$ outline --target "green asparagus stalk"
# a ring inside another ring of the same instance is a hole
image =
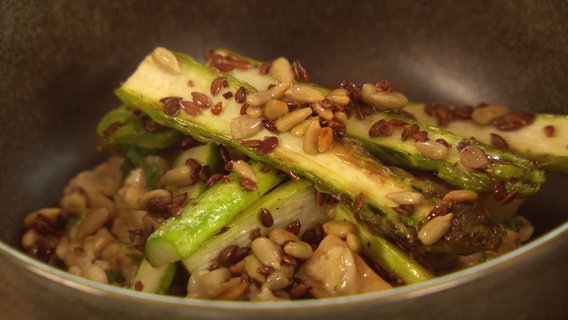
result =
[[[284,228],[290,223],[298,219],[301,223],[300,234],[317,223],[322,223],[328,220],[325,207],[318,205],[315,199],[316,192],[311,183],[305,180],[291,180],[279,186],[259,199],[248,207],[228,225],[227,231],[214,236],[207,241],[195,252],[183,260],[184,265],[190,273],[200,270],[210,268],[215,262],[220,252],[229,244],[245,247],[250,245],[250,231],[258,228],[261,234],[266,234],[268,228],[262,224],[259,217],[261,210],[268,210],[273,220],[270,228]]]
[[[177,269],[177,263],[168,263],[155,267],[146,259],[143,258],[129,286],[131,289],[144,292],[160,294],[164,294],[170,287]],[[208,143],[190,148],[178,155],[174,160],[172,164],[173,169],[184,165],[188,159],[192,159],[198,162],[202,166],[208,166],[213,174],[219,172],[219,153],[216,145],[212,143]],[[198,181],[192,185],[186,187],[182,190],[173,190],[178,193],[186,192],[189,199],[195,198],[206,189],[203,181]]]
[[[145,256],[152,266],[158,267],[168,263],[172,263],[188,257],[200,247],[203,242],[218,232],[239,214],[242,210],[283,181],[283,175],[273,169],[266,170],[266,165],[253,161],[250,165],[256,176],[255,190],[249,190],[242,185],[243,178],[234,173],[229,175],[230,182],[219,182],[208,189],[186,205],[179,216],[170,218],[150,235],[145,246]]]
[[[452,119],[446,123],[440,124],[436,117],[425,112],[426,104],[410,103],[403,110],[414,117],[417,121],[427,124],[441,126],[446,130],[464,137],[473,137],[480,142],[490,145],[496,144],[495,139],[500,139],[497,145],[535,162],[538,167],[548,171],[568,173],[568,116],[562,115],[539,113],[533,114],[534,119],[514,130],[503,130],[493,124],[493,121],[483,124],[476,122],[470,118],[466,119]]]
[[[348,221],[354,224],[357,228],[356,234],[362,243],[361,250],[364,255],[386,271],[397,276],[407,284],[412,284],[422,282],[433,278],[433,275],[425,268],[403,251],[383,238],[370,231],[360,222],[356,219],[352,209],[344,204],[339,204],[334,211],[336,220],[344,221]],[[362,208],[363,214],[372,215],[368,208]]]
[[[180,143],[183,137],[181,133],[159,125],[144,114],[123,105],[107,112],[99,122],[96,129],[97,139],[97,144],[100,149],[108,150],[119,153],[124,153],[128,148],[133,146],[142,151],[149,153],[154,153]]]
[[[409,183],[411,175],[401,173],[379,163],[363,149],[335,139],[329,150],[315,154],[309,154],[303,151],[303,140],[287,132],[276,133],[263,129],[245,138],[235,138],[230,126],[236,118],[241,118],[244,101],[237,101],[236,94],[244,89],[249,94],[256,92],[255,88],[227,74],[216,72],[185,55],[174,52],[174,58],[167,61],[174,61],[174,66],[165,67],[163,61],[153,55],[146,57],[139,67],[116,92],[120,99],[127,105],[134,106],[150,116],[156,122],[202,140],[214,140],[239,150],[251,158],[266,162],[281,170],[303,176],[313,181],[319,187],[326,191],[368,203],[385,217],[393,227],[393,232],[389,236],[413,246],[422,246],[417,239],[418,228],[434,208],[442,202],[439,196],[426,194],[423,200],[415,204],[410,215],[402,215],[396,210],[399,204],[391,200],[385,199],[389,194],[415,192],[415,187]],[[203,107],[196,109],[187,103],[194,92],[205,95],[210,103],[210,107]],[[438,243],[423,245],[432,249],[438,246],[449,248],[443,239]],[[472,248],[469,250],[484,250],[489,248]],[[465,237],[478,237],[477,233]]]
[[[372,153],[385,162],[410,169],[423,170],[434,172],[439,178],[459,188],[470,190],[480,193],[491,193],[495,191],[495,182],[501,183],[507,193],[516,192],[518,197],[528,197],[537,193],[545,179],[544,172],[537,169],[533,162],[506,151],[491,147],[473,139],[466,139],[439,128],[404,118],[396,114],[383,112],[377,112],[360,119],[353,117],[347,120],[347,136],[361,141]],[[387,126],[390,121],[402,121],[406,128],[413,125],[417,126],[419,131],[424,132],[428,135],[429,140],[424,142],[416,141],[410,138],[404,142],[401,137],[403,129],[395,129],[393,135],[373,137],[369,134],[375,124],[381,123]],[[462,157],[469,157],[465,153],[466,149],[459,150],[463,143],[469,148],[480,153],[484,158],[485,164],[479,168],[471,168],[465,165]]]
[[[538,169],[533,162],[507,151],[489,146],[486,141],[481,142],[474,139],[465,139],[477,135],[472,132],[462,132],[470,134],[459,136],[441,128],[411,120],[392,113],[377,111],[360,119],[352,115],[346,122],[346,136],[360,141],[376,156],[387,163],[413,170],[421,170],[433,172],[440,178],[458,188],[471,190],[481,193],[496,192],[496,183],[508,194],[514,193],[519,197],[527,197],[535,194],[545,180],[544,172]],[[224,49],[213,51],[219,55],[230,59],[247,61],[252,68],[234,68],[230,73],[241,80],[255,84],[255,88],[263,88],[278,82],[268,73],[261,74],[259,70],[261,62]],[[468,158],[467,152],[472,150],[486,158],[486,163],[481,163],[479,168],[465,165],[461,157]],[[409,128],[416,125],[427,141],[417,141],[413,137],[401,138],[404,128]],[[386,129],[391,131],[387,134],[372,134],[373,128],[382,123]],[[315,84],[311,85],[326,94],[330,91]],[[568,148],[559,148],[563,153],[568,157]],[[542,142],[533,140],[533,144],[538,145]],[[396,126],[390,125],[393,121],[397,122]],[[465,145],[470,146],[461,152]],[[560,162],[561,157],[554,158]],[[418,111],[413,106],[412,111]],[[532,135],[532,139],[539,135]],[[530,146],[526,153],[530,153]]]

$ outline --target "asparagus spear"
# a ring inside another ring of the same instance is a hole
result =
[[[159,294],[163,294],[168,291],[174,278],[177,268],[176,264],[172,263],[163,264],[163,265],[155,267],[151,265],[147,259],[143,259],[138,267],[137,271],[128,288],[138,291]]]
[[[129,286],[132,289],[139,291],[159,294],[163,294],[169,289],[175,275],[177,267],[177,263],[168,263],[154,267],[145,257],[141,262]],[[216,145],[212,143],[208,143],[190,148],[186,150],[177,156],[172,163],[172,167],[175,168],[182,166],[190,159],[197,161],[202,166],[208,166],[215,174],[219,168],[219,153]],[[198,181],[194,184],[186,187],[182,190],[174,190],[176,193],[187,192],[189,199],[196,198],[199,194],[205,190],[205,185],[202,181]]]
[[[162,150],[179,143],[183,137],[181,133],[159,125],[144,114],[126,106],[122,105],[107,112],[99,122],[96,129],[98,148],[120,153],[124,153],[128,147],[134,146],[138,149],[148,153],[153,153],[157,151]]]
[[[464,137],[474,137],[480,142],[506,149],[536,162],[537,166],[545,170],[564,173],[568,173],[568,128],[568,116],[551,114],[538,113],[534,114],[526,113],[506,113],[490,121],[474,121],[471,117],[471,109],[465,117],[449,117],[444,120],[438,118],[435,111],[427,113],[425,104],[415,103],[410,103],[403,110],[417,120],[423,123],[440,126],[449,131]],[[517,117],[524,114],[527,118],[518,128],[500,129],[499,119],[505,119],[512,116]],[[445,109],[452,110],[449,106],[441,106]]]
[[[185,206],[180,216],[170,218],[150,235],[145,246],[145,256],[152,266],[157,267],[186,258],[198,249],[202,243],[219,231],[242,211],[246,207],[280,183],[283,179],[283,175],[273,169],[266,170],[266,166],[258,162],[252,162],[250,168],[254,171],[257,181],[252,188],[247,189],[242,185],[245,178],[240,177],[235,173],[229,174],[230,182],[219,182],[205,191]]]
[[[190,273],[200,270],[210,268],[214,263],[220,252],[229,244],[244,247],[250,245],[250,232],[258,228],[262,235],[269,229],[260,222],[259,214],[261,210],[268,210],[274,222],[269,228],[284,228],[290,223],[299,218],[302,227],[300,233],[313,226],[317,223],[322,223],[328,219],[324,206],[318,205],[315,200],[316,192],[311,183],[305,180],[292,180],[281,185],[265,195],[249,206],[234,220],[227,226],[228,230],[211,238],[192,254],[183,260],[183,263]]]
[[[421,195],[420,200],[414,204],[410,216],[401,215],[397,209],[401,204],[385,198],[390,195],[399,193],[415,195],[416,189],[410,182],[409,174],[402,174],[378,163],[363,149],[335,139],[328,150],[315,154],[304,152],[303,139],[294,136],[289,132],[276,133],[262,128],[257,132],[245,137],[235,137],[230,127],[240,120],[249,121],[253,118],[241,115],[245,101],[238,96],[244,91],[250,94],[257,92],[255,88],[229,75],[216,72],[185,55],[168,51],[171,56],[165,62],[161,58],[164,49],[160,49],[144,59],[135,72],[116,92],[120,99],[128,105],[135,106],[150,116],[155,121],[202,140],[213,139],[241,151],[252,158],[266,162],[282,170],[309,178],[318,186],[329,192],[366,202],[378,210],[393,227],[391,236],[412,246],[422,246],[417,239],[419,225],[442,200],[438,196],[428,195]],[[207,98],[207,107],[194,108],[204,100],[189,97],[193,92]],[[261,93],[269,95],[282,88],[281,86]],[[450,247],[435,243],[423,246],[431,248],[439,246],[446,248]],[[482,250],[490,248],[471,248],[471,250]]]
[[[457,187],[483,193],[500,192],[521,197],[527,197],[535,194],[545,180],[544,172],[538,169],[532,162],[505,150],[500,150],[474,139],[465,139],[478,134],[471,133],[462,137],[440,128],[408,119],[393,113],[376,111],[360,119],[354,115],[346,120],[346,136],[361,141],[375,155],[384,162],[410,169],[435,172],[439,178]],[[231,61],[240,60],[248,62],[251,68],[235,68],[230,72],[237,78],[255,84],[256,88],[263,88],[278,82],[268,73],[260,73],[261,62],[224,49],[218,49],[214,53]],[[326,94],[330,91],[313,83],[312,86]],[[351,97],[351,107],[362,102],[360,97],[356,97],[357,102]],[[212,56],[208,62],[214,67],[216,58]],[[568,147],[561,150],[568,156]],[[466,160],[482,157],[474,162]],[[532,142],[537,145],[541,141]]]
[[[356,219],[352,209],[344,204],[339,204],[334,211],[336,220],[348,221],[357,226],[357,235],[362,244],[361,249],[364,255],[370,259],[379,266],[388,272],[396,275],[407,284],[419,283],[433,278],[433,275],[416,261],[405,253],[400,249],[390,243],[385,239],[373,233],[369,230],[360,222]],[[363,215],[368,216],[373,215],[368,208],[362,208]]]
[[[370,151],[383,161],[407,168],[432,171],[441,179],[459,188],[471,190],[481,193],[491,193],[495,191],[495,183],[501,183],[507,193],[516,192],[518,197],[528,197],[537,193],[545,179],[543,171],[537,169],[532,162],[506,151],[497,149],[481,143],[474,139],[465,139],[442,129],[401,117],[397,114],[382,112],[377,112],[360,119],[353,117],[347,120],[347,136],[358,140],[365,144]],[[403,141],[404,130],[413,126],[419,131],[427,134],[428,140],[416,140],[410,137]],[[386,129],[393,131],[386,134],[373,136],[369,133],[378,125],[389,126],[392,121],[396,121],[396,129]],[[467,157],[474,158],[474,168],[468,161]],[[479,154],[482,158],[476,160],[474,153]]]

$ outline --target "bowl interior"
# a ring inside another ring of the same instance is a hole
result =
[[[568,22],[562,16],[567,11],[554,1],[530,2],[505,1],[453,2],[438,8],[428,1],[353,2],[303,1],[296,0],[283,2],[245,1],[168,1],[111,1],[93,4],[86,1],[39,2],[31,6],[13,0],[0,14],[0,60],[3,74],[0,78],[0,150],[0,200],[1,223],[9,228],[0,229],[0,240],[14,248],[18,248],[23,216],[29,211],[45,206],[56,206],[66,182],[79,171],[90,168],[106,157],[95,150],[94,127],[103,113],[119,104],[112,92],[134,69],[141,58],[158,45],[185,52],[201,59],[207,47],[226,47],[260,59],[271,59],[281,55],[300,60],[311,73],[315,82],[332,86],[346,79],[357,82],[388,79],[415,101],[472,104],[483,102],[507,104],[513,108],[555,113],[568,113],[568,93],[564,87],[568,79]],[[539,237],[568,220],[562,188],[568,183],[566,176],[551,175],[540,195],[527,201],[521,210],[534,222]]]

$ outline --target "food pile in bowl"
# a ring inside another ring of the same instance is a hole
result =
[[[464,106],[413,103],[388,80],[358,84],[346,80],[330,88],[314,84],[302,63],[282,57],[262,62],[225,49],[207,50],[204,65],[184,54],[157,47],[140,64],[135,72],[115,91],[123,104],[105,114],[97,128],[97,147],[111,154],[108,160],[70,180],[57,207],[40,209],[27,215],[21,243],[27,254],[88,279],[140,291],[204,299],[267,301],[334,297],[376,291],[430,280],[435,277],[478,264],[513,250],[531,238],[534,229],[530,221],[516,213],[523,200],[536,195],[545,180],[545,171],[568,173],[568,150],[565,146],[567,117],[510,110],[507,106],[486,104]]]

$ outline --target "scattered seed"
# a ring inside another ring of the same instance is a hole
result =
[[[269,72],[272,77],[279,82],[290,82],[294,81],[294,76],[295,78],[294,72],[290,63],[285,57],[280,57],[274,60],[273,60],[270,66]]]
[[[486,106],[476,107],[471,114],[471,119],[476,123],[481,125],[485,125],[489,124],[494,120],[509,113],[508,107],[501,105],[488,105]]]
[[[187,166],[182,166],[168,170],[161,178],[159,182],[165,185],[181,187],[179,186],[185,186],[193,184],[195,180],[193,176],[194,169]]]
[[[214,66],[218,71],[226,73],[231,71],[235,68],[234,65],[228,63],[222,62],[218,63],[217,62]]]
[[[235,94],[235,101],[238,103],[242,103],[245,101],[247,93],[245,88],[243,87],[239,87]]]
[[[286,243],[283,248],[283,251],[287,254],[293,257],[301,259],[307,259],[311,257],[313,253],[313,251],[312,247],[308,243],[300,241],[293,241]]]
[[[265,61],[259,66],[258,70],[260,74],[267,74],[269,71],[271,66],[271,62],[269,61]]]
[[[365,197],[363,193],[359,193],[355,199],[354,203],[353,204],[353,210],[357,213],[359,213],[363,207],[365,203]]]
[[[278,131],[275,125],[275,121],[266,119],[263,119],[262,122],[263,127],[267,130],[271,132],[278,132]]]
[[[404,127],[403,131],[401,133],[401,140],[404,141],[408,140],[408,139],[413,137],[419,132],[419,128],[416,124],[412,124],[412,125]]]
[[[272,213],[271,215],[270,211],[265,208],[261,208],[259,215],[260,219],[261,222],[264,227],[268,228],[272,226],[274,221],[273,218]]]
[[[356,253],[360,251],[361,247],[361,243],[360,240],[355,234],[351,233],[347,235],[345,240],[350,250]]]
[[[287,114],[288,114],[289,110],[288,106],[284,101],[278,100],[271,100],[266,103],[266,104],[264,108],[264,115],[267,119],[272,120],[276,120],[281,117]]]
[[[439,203],[431,210],[427,216],[426,220],[430,220],[436,217],[444,215],[448,212],[449,207],[448,204],[444,203]]]
[[[180,101],[183,99],[179,97],[169,97],[171,98],[167,98],[163,104],[163,112],[167,115],[171,116],[175,116],[178,112],[180,107]]]
[[[242,115],[231,120],[230,124],[230,128],[231,136],[236,139],[243,139],[248,138],[254,135],[259,132],[262,127],[262,118],[257,118],[251,117],[247,115]]]
[[[510,147],[509,146],[506,140],[501,136],[495,133],[490,133],[490,136],[491,144],[496,147],[501,149],[506,150]]]
[[[303,140],[303,150],[305,153],[313,155],[318,153],[318,142],[320,134],[322,130],[317,117],[311,120],[309,125],[305,133]]]
[[[326,98],[321,92],[306,84],[297,84],[291,88],[290,93],[289,93],[292,99],[300,103],[314,103],[322,100]]]
[[[501,206],[509,203],[513,201],[517,197],[518,193],[516,190],[514,190],[510,192],[500,201]]]
[[[386,195],[385,197],[390,200],[400,205],[421,205],[424,201],[425,199],[422,193],[417,192],[401,191],[399,192],[392,192]]]
[[[282,257],[281,262],[283,266],[291,266],[295,267],[296,266],[298,262],[297,262],[296,258],[293,257],[287,254],[283,254]]]
[[[317,224],[312,228],[306,230],[302,236],[302,241],[306,242],[312,245],[313,248],[317,247],[318,244],[322,241],[325,236],[325,233],[321,224]]]
[[[336,121],[340,121],[340,122],[344,123],[348,120],[348,116],[347,116],[346,112],[342,111],[337,111],[339,112],[334,112],[334,118]]]
[[[556,135],[556,131],[554,126],[550,125],[548,125],[543,128],[544,135],[547,137],[554,137]]]
[[[347,90],[346,90],[342,88],[338,88],[331,91],[326,97],[326,98],[334,104],[341,107],[345,106],[350,103],[350,99]]]
[[[265,105],[269,101],[275,99],[279,99],[284,96],[285,93],[291,85],[291,82],[282,82],[266,90],[252,93],[248,94],[246,98],[246,103],[252,106],[260,106]]]
[[[219,173],[215,174],[213,174],[206,182],[205,184],[207,188],[209,188],[215,184],[223,179],[223,174]]]
[[[260,155],[264,155],[272,152],[278,145],[278,138],[274,136],[266,136],[258,147],[256,151],[256,153]]]
[[[227,267],[233,264],[234,264],[234,258],[236,251],[237,253],[238,246],[236,245],[229,245],[220,251],[217,258],[217,261],[221,267]]]
[[[522,111],[515,111],[502,116],[492,121],[493,125],[500,130],[507,131],[511,131],[516,130],[526,125],[531,124],[534,120],[536,114],[528,112]]]
[[[327,234],[335,235],[343,239],[345,239],[346,238],[348,234],[356,232],[355,231],[355,226],[351,223],[347,221],[340,221],[332,220],[327,222],[322,225],[324,232]]]
[[[293,111],[283,116],[276,120],[275,125],[279,132],[286,132],[290,130],[295,126],[299,124],[312,114],[311,108],[302,108]]]
[[[276,270],[280,270],[281,268],[280,262],[281,258],[281,250],[279,246],[278,246],[268,238],[262,236],[255,239],[251,242],[251,249],[254,254],[260,261],[264,266],[270,267]]]
[[[306,133],[311,124],[313,119],[307,119],[295,126],[290,130],[291,135],[295,137],[303,137]]]
[[[320,117],[321,118],[328,121],[332,120],[334,118],[334,114],[332,110],[329,108],[324,107],[324,103],[322,103],[322,102],[327,100],[321,100],[323,101],[321,102],[316,102],[312,104],[312,107]]]
[[[296,234],[282,228],[276,227],[272,228],[269,232],[268,237],[270,239],[275,243],[281,246],[288,242],[293,241],[300,241]]]
[[[246,161],[242,160],[237,160],[233,162],[232,167],[232,171],[236,173],[239,177],[248,179],[256,184],[258,181],[255,171],[252,168]]]
[[[393,126],[384,119],[380,119],[380,120],[376,122],[370,127],[369,132],[369,136],[372,137],[388,137],[392,135],[393,131]]]
[[[211,113],[215,115],[219,115],[222,111],[222,102],[217,102],[211,109]]]
[[[249,116],[254,118],[258,118],[262,116],[263,112],[263,111],[262,107],[256,106],[248,106],[248,108],[246,108],[246,114]]]
[[[463,165],[467,168],[474,169],[482,169],[487,167],[490,162],[487,155],[485,153],[481,148],[475,146],[469,145],[462,149],[459,153],[460,160]]]
[[[191,93],[193,100],[193,102],[198,106],[201,108],[209,108],[211,104],[211,103],[208,96],[205,94],[201,92],[193,92]]]
[[[221,77],[217,77],[217,78],[213,80],[211,84],[210,91],[211,95],[214,96],[218,94],[223,88],[228,87],[228,84],[225,79]]]
[[[442,216],[435,217],[427,222],[419,231],[418,236],[421,242],[425,245],[431,245],[435,243],[441,239],[450,229],[451,225],[451,221],[453,218],[453,213],[449,213]]]
[[[400,109],[408,104],[408,100],[402,93],[394,91],[390,91],[386,90],[380,91],[378,90],[376,85],[368,84],[364,84],[361,88],[361,97],[363,101],[374,107],[384,110],[387,109]]]
[[[183,110],[188,114],[194,116],[198,115],[201,111],[201,109],[196,103],[186,100],[182,100],[184,101],[179,102],[180,105]]]
[[[229,91],[226,92],[222,94],[223,98],[227,100],[231,98],[232,96],[233,98],[233,93]]]
[[[298,235],[301,228],[301,223],[299,219],[296,219],[288,224],[286,228],[286,230],[296,235]]]
[[[439,138],[435,140],[437,142],[443,145],[448,148],[450,147],[450,145],[446,140],[442,138]]]
[[[413,214],[414,212],[414,206],[412,205],[403,204],[396,207],[391,208],[398,214],[404,216],[409,216]]]
[[[169,50],[162,47],[158,47],[154,49],[151,55],[153,61],[157,64],[159,68],[168,73],[173,74],[180,74],[181,70],[179,63],[176,56]]]
[[[453,202],[463,202],[474,201],[478,199],[478,195],[475,191],[469,190],[452,190],[445,195],[443,199],[444,201]]]
[[[334,136],[333,129],[329,127],[325,127],[320,130],[317,140],[317,151],[321,153],[325,152],[331,148]]]
[[[441,160],[445,159],[448,155],[449,151],[448,147],[436,141],[427,140],[422,142],[416,142],[415,145],[417,149],[421,154],[430,159],[437,160]]]
[[[247,178],[241,178],[240,177],[239,182],[242,188],[247,191],[256,191],[257,189],[257,183]]]
[[[311,76],[308,72],[302,65],[299,60],[297,60],[291,64],[294,71],[295,77],[298,81],[306,83],[311,83]]]

